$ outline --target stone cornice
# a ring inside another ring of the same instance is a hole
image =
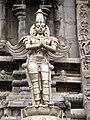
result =
[[[76,0],[76,4],[89,4],[89,2],[90,0]]]

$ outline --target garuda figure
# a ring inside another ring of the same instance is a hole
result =
[[[58,45],[60,50],[61,49],[61,52],[60,57],[64,56],[67,50],[66,48],[62,49],[60,47],[58,40],[56,37],[50,36],[50,32],[48,27],[45,23],[44,17],[43,13],[41,9],[39,9],[36,13],[36,19],[35,24],[31,26],[30,33],[30,35],[29,36],[25,36],[21,38],[20,42],[15,46],[13,48],[9,42],[7,44],[9,52],[10,51],[12,55],[17,56],[16,54],[19,53],[19,57],[22,56],[26,55],[26,51],[27,53],[27,60],[25,64],[23,64],[23,66],[26,70],[26,74],[28,79],[29,86],[31,82],[32,87],[33,99],[33,104],[38,105],[42,104],[44,105],[49,104],[50,100],[51,92],[51,70],[54,68],[53,65],[50,64],[49,61],[48,57],[50,56],[54,56],[54,53],[58,52],[57,51]],[[22,47],[22,51],[19,52],[19,51]],[[18,52],[13,52],[14,51],[18,51]]]

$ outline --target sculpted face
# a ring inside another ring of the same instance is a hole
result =
[[[40,34],[44,34],[46,26],[44,21],[37,21],[35,25],[35,27],[36,33],[42,35]]]

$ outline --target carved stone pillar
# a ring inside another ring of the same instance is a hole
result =
[[[26,23],[25,25],[26,14],[26,10],[25,12],[26,8],[26,5],[24,4],[17,4],[13,5],[13,10],[15,14],[15,15],[17,18],[19,23],[18,24],[18,42],[22,36],[25,36],[25,29]]]
[[[5,24],[6,20],[5,15],[5,0],[0,0],[0,40],[5,40],[6,38],[6,31]]]
[[[57,1],[54,6],[54,16],[55,30],[55,35],[57,38],[61,35],[59,35],[61,22],[63,9],[63,0],[57,0]]]
[[[89,8],[90,9],[88,4],[88,0],[77,0],[77,30],[78,40],[80,53],[81,61],[81,67],[82,83],[82,90],[84,95],[83,100],[84,102],[83,103],[85,108],[86,116],[86,120],[89,120],[90,118],[90,34],[89,36],[90,28],[90,20],[88,19],[90,19],[89,15],[90,17],[90,12]]]

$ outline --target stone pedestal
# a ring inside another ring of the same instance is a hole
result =
[[[29,106],[21,110],[21,120],[62,120],[62,110],[59,108],[55,106],[41,105],[36,105],[34,106]]]

